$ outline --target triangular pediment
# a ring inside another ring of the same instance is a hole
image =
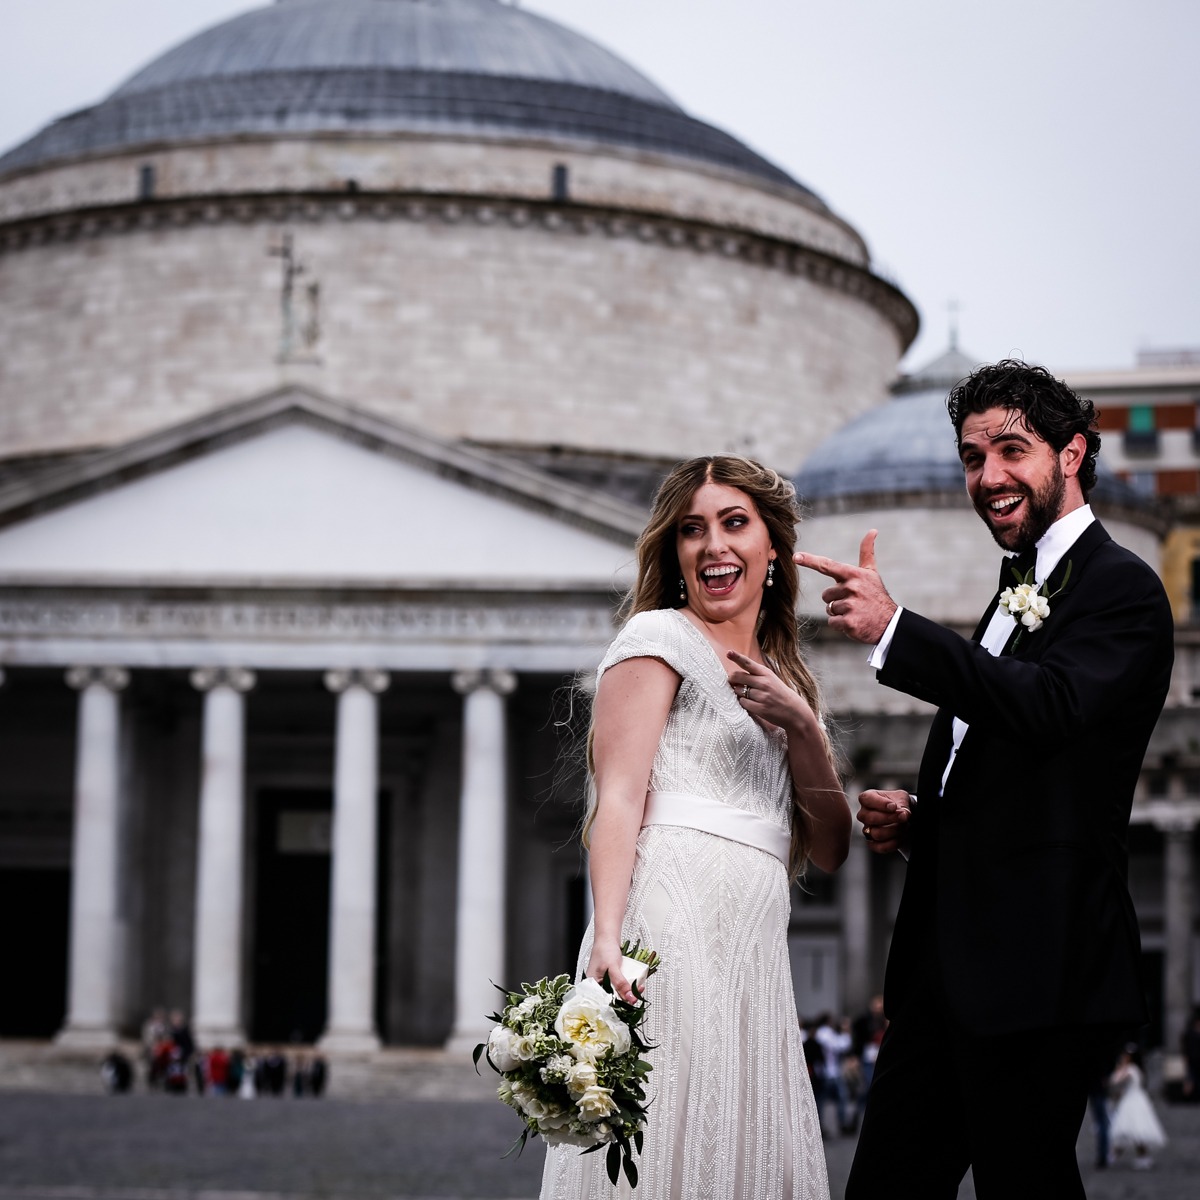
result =
[[[640,517],[635,510],[497,456],[433,438],[310,393],[290,390],[238,405],[102,453],[44,479],[0,493],[0,580],[10,583],[314,586],[325,587],[604,589],[625,585]]]

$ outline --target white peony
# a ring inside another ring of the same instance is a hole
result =
[[[596,981],[589,978],[583,980],[568,991],[555,1022],[555,1030],[559,1037],[570,1044],[572,1052],[577,1059],[594,1062],[611,1050],[614,1055],[622,1055],[630,1049],[631,1041],[628,1027],[617,1015],[611,1004],[612,996]]]
[[[495,1025],[489,1035],[487,1046],[487,1056],[497,1070],[504,1072],[516,1069],[522,1062],[516,1051],[517,1035],[505,1025]]]
[[[618,1111],[618,1106],[612,1098],[612,1089],[594,1085],[587,1089],[577,1101],[576,1106],[582,1119],[589,1122],[596,1122]]]

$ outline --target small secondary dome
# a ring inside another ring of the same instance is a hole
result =
[[[499,0],[279,0],[201,32],[152,61],[99,104],[63,117],[0,159],[0,174],[86,154],[117,152],[134,146],[234,136],[335,132],[442,132],[556,137],[673,153],[737,169],[813,194],[732,136],[689,116],[650,80],[607,49],[552,21]]]
[[[965,498],[964,478],[954,429],[945,406],[950,390],[982,364],[959,350],[953,342],[947,351],[911,374],[903,376],[892,386],[893,400],[858,417],[821,443],[805,462],[793,481],[803,501],[818,508],[907,494],[948,494]],[[1129,485],[1106,469],[1103,457],[1097,463],[1097,482],[1091,498],[1136,509],[1147,505]]]
[[[946,394],[979,364],[954,347],[894,386],[892,401],[860,416],[819,445],[794,479],[798,491],[807,502],[844,497],[915,492],[963,492],[963,477],[955,435],[946,410]]]

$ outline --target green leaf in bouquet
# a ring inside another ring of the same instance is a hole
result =
[[[502,1157],[502,1160],[512,1154],[516,1150],[518,1159],[520,1157],[526,1142],[530,1136],[530,1131],[527,1127],[510,1147]]]
[[[477,1074],[479,1074],[478,1065],[479,1060],[483,1055],[486,1049],[487,1042],[477,1044],[473,1051],[472,1056],[473,1063]],[[489,1059],[489,1065],[491,1065]]]
[[[611,1182],[614,1186],[617,1184],[621,1170],[621,1146],[617,1143],[611,1143],[609,1147],[606,1159],[606,1169]]]
[[[643,1131],[639,1129],[635,1131],[633,1138],[633,1142],[639,1156],[643,1153]]]
[[[626,1153],[623,1159],[623,1166],[625,1175],[629,1182],[631,1187],[636,1189],[638,1182],[638,1171],[631,1154]]]

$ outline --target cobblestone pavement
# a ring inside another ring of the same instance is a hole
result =
[[[519,1129],[515,1116],[488,1096],[492,1082],[434,1053],[395,1054],[380,1068],[334,1063],[334,1092],[323,1099],[180,1097],[142,1093],[111,1097],[102,1095],[92,1066],[51,1061],[36,1069],[16,1061],[0,1044],[0,1200],[381,1200],[425,1200],[531,1198],[537,1195],[543,1151],[532,1144],[521,1157],[499,1161]],[[1093,1167],[1090,1127],[1081,1134],[1079,1150],[1089,1200],[1193,1200],[1200,1195],[1200,1107],[1158,1106],[1171,1141],[1151,1171],[1135,1171],[1126,1163],[1098,1172]],[[853,1152],[853,1138],[836,1138],[826,1142],[833,1197],[840,1197]],[[960,1191],[960,1200],[974,1200],[969,1178]]]

